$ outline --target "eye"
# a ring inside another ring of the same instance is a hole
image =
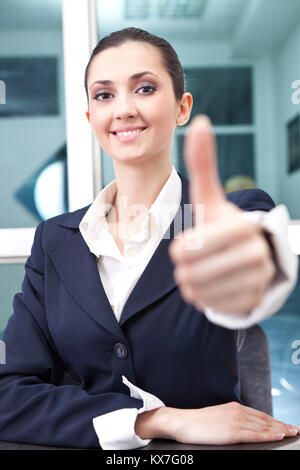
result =
[[[147,84],[143,84],[145,85],[140,86],[137,91],[138,94],[151,94],[155,92],[156,88],[156,86]],[[101,91],[103,92],[99,92],[94,95],[94,99],[100,101],[107,101],[109,98],[110,100],[113,95],[112,94],[106,91]],[[140,92],[140,90],[143,90],[143,92]]]
[[[138,94],[150,94],[154,93],[154,92],[156,89],[156,87],[152,85],[143,85],[137,90]],[[145,90],[147,91],[143,93],[139,93],[140,90]]]
[[[97,93],[94,97],[94,99],[101,101],[103,101],[109,99],[109,96],[112,96],[112,94],[108,92],[101,92]]]

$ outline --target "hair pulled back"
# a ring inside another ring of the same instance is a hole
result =
[[[93,50],[85,71],[84,83],[86,92],[88,99],[88,93],[87,84],[89,67],[94,57],[102,51],[112,47],[116,47],[128,41],[138,41],[147,43],[158,49],[160,51],[163,63],[172,80],[173,88],[176,100],[179,101],[182,97],[185,91],[185,81],[183,69],[176,52],[168,41],[139,28],[131,27],[113,32],[99,41]]]

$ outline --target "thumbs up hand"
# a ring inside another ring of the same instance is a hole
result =
[[[175,266],[174,276],[184,299],[200,310],[209,307],[220,312],[235,314],[246,314],[250,312],[260,303],[276,272],[270,248],[259,225],[249,221],[243,216],[243,211],[227,200],[218,176],[215,148],[215,142],[210,122],[207,117],[198,115],[193,119],[184,142],[184,156],[189,178],[189,196],[192,207],[195,226],[184,231],[181,238],[172,240],[169,247],[169,254]],[[199,221],[198,214],[204,214]]]

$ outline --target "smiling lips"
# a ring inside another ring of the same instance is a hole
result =
[[[111,132],[116,138],[118,141],[123,142],[127,142],[135,140],[146,128],[147,127],[130,126],[126,126],[128,127],[119,128]]]

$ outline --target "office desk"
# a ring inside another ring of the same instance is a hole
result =
[[[155,439],[148,445],[142,448],[135,449],[139,451],[144,450],[150,450],[151,451],[156,450],[160,451],[165,450],[177,451],[218,450],[300,450],[300,435],[294,437],[286,438],[278,442],[257,443],[251,444],[243,444],[220,446],[193,445],[181,444],[174,441],[162,439]],[[19,443],[8,442],[0,441],[0,451],[5,450],[79,450],[77,449],[73,449],[60,447],[53,447]],[[86,450],[84,449],[78,449],[80,450]]]

